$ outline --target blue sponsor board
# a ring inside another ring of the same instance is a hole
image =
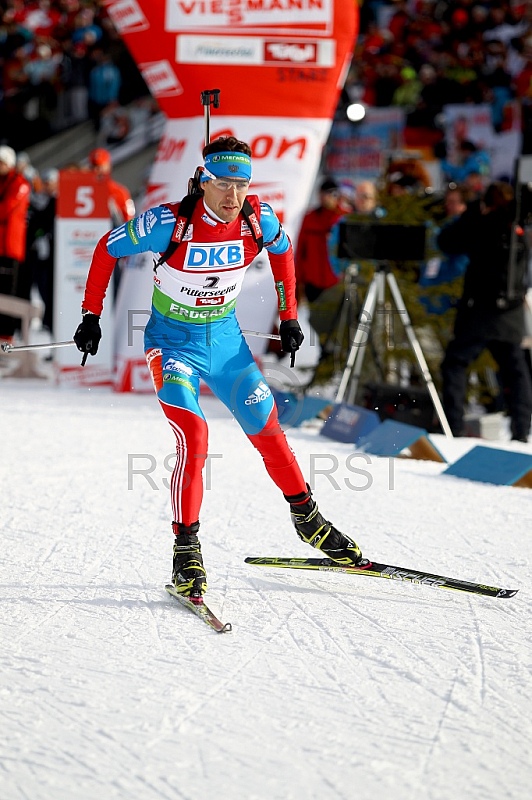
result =
[[[532,488],[532,455],[481,446],[476,446],[445,470],[443,474],[491,484],[513,486],[517,485]]]
[[[291,427],[297,427],[307,420],[317,417],[324,408],[331,405],[331,401],[317,397],[297,396],[291,393],[272,390],[278,410],[278,418],[280,423],[284,428]]]
[[[380,418],[376,412],[359,406],[340,403],[334,406],[332,411],[321,431],[321,435],[334,440],[346,443],[358,443],[361,437],[365,436],[378,427],[380,423]]]
[[[358,440],[357,444],[360,450],[372,455],[388,457],[393,457],[401,455],[408,455],[414,459],[446,462],[446,460],[431,441],[426,430],[410,425],[390,420],[386,420],[368,435]]]

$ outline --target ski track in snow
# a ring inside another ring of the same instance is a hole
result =
[[[531,624],[529,610],[532,491],[483,485],[441,476],[444,464],[382,459],[354,464],[368,475],[354,474],[345,460],[352,448],[321,438],[313,428],[291,430],[288,437],[307,477],[314,466],[315,495],[324,513],[356,538],[368,556],[388,562],[521,590],[514,599],[496,600],[367,577],[270,570],[242,563],[247,555],[313,555],[293,532],[284,500],[265,474],[261,460],[225,410],[211,397],[202,400],[210,428],[209,453],[224,456],[213,460],[202,515],[201,539],[209,578],[207,601],[219,618],[233,623],[233,632],[218,636],[164,593],[170,573],[172,540],[166,457],[173,453],[174,439],[153,397],[115,395],[105,390],[65,391],[38,382],[0,382],[2,460],[0,587],[3,611],[0,626],[0,800],[234,800],[411,800],[414,796],[428,800],[525,800],[532,777]],[[455,460],[476,442],[433,437],[449,460]],[[128,456],[136,468],[155,464],[150,475],[128,474]],[[532,453],[532,446],[499,443],[495,445]],[[318,470],[337,465],[329,477]]]

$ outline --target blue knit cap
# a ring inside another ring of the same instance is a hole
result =
[[[252,176],[251,159],[247,154],[241,152],[227,151],[223,152],[209,154],[205,157],[204,166],[204,170],[201,177],[201,182],[216,178],[227,178],[244,179],[250,181]]]

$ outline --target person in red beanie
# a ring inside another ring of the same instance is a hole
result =
[[[89,164],[92,170],[98,175],[107,177],[108,181],[110,200],[110,211],[112,222],[115,227],[128,221],[135,216],[135,208],[133,200],[129,191],[125,186],[115,181],[111,177],[112,163],[111,155],[109,151],[103,148],[96,148],[91,151],[89,155]]]
[[[0,294],[16,296],[20,266],[25,261],[27,216],[31,190],[28,181],[16,169],[16,152],[10,147],[3,144],[0,148]],[[0,315],[0,339],[9,339],[13,334],[17,324],[16,319],[5,315]]]

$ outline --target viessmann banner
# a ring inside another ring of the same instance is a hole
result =
[[[356,0],[165,0],[106,0],[107,11],[135,59],[146,82],[168,119],[152,171],[144,206],[180,199],[186,192],[187,181],[201,161],[205,123],[199,94],[206,89],[220,88],[220,108],[211,112],[211,140],[222,134],[232,134],[249,142],[253,152],[253,190],[274,208],[292,239],[296,236],[311,193],[340,92],[352,55],[358,21]],[[135,293],[131,292],[131,303],[140,309],[140,284],[145,306],[151,274],[144,281],[136,269],[124,285],[135,280]],[[142,358],[140,337],[132,347],[130,335],[126,352],[119,341],[119,359]],[[275,300],[272,283],[267,303],[270,324]]]

